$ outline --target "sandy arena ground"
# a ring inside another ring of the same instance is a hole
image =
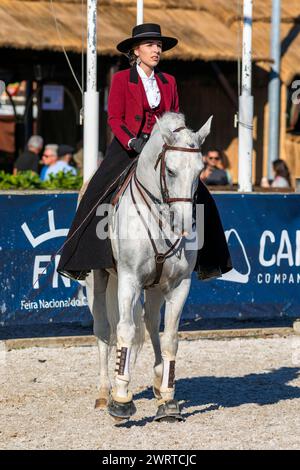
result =
[[[79,347],[50,349],[38,348],[0,352],[0,449],[164,449],[300,449],[300,337],[289,336],[285,338],[180,341],[176,371],[177,381],[177,398],[182,401],[185,422],[172,424],[164,423],[154,423],[152,419],[156,412],[156,404],[151,391],[151,381],[153,356],[150,344],[146,343],[138,360],[133,374],[132,389],[135,394],[137,413],[131,421],[116,425],[107,412],[93,410],[97,379],[97,351],[95,347]]]

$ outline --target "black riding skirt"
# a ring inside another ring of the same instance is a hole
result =
[[[61,254],[61,258],[58,267],[58,271],[87,271],[93,269],[109,268],[114,267],[110,239],[101,240],[97,237],[96,229],[101,217],[96,215],[99,199],[109,189],[101,203],[109,203],[112,194],[118,186],[118,177],[132,162],[136,155],[133,151],[127,151],[115,137],[108,149],[105,157],[99,168],[92,177],[78,207],[65,244]],[[230,256],[222,225],[215,202],[205,185],[199,180],[196,202],[204,205],[204,246],[198,253],[195,269],[199,270],[199,267],[210,271],[215,268],[221,270],[223,274],[232,268]]]

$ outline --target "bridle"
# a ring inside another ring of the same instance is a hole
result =
[[[155,171],[160,163],[160,182],[162,198],[164,203],[170,204],[176,202],[193,202],[193,198],[170,198],[166,180],[166,162],[165,160],[167,151],[178,151],[188,153],[198,153],[202,150],[199,148],[195,149],[191,148],[171,146],[164,144],[161,152],[158,157],[154,167]]]
[[[136,168],[130,181],[130,187],[131,197],[138,214],[142,221],[147,233],[155,254],[156,274],[154,282],[145,288],[154,286],[159,283],[164,263],[166,259],[177,246],[178,248],[183,237],[179,237],[173,244],[168,240],[171,245],[169,249],[164,253],[159,252],[150,232],[149,228],[142,214],[137,205],[135,197],[132,188],[132,181],[134,181],[136,187],[147,208],[151,211],[151,207],[147,200],[146,195],[153,201],[156,203],[161,203],[138,179],[136,173]],[[198,153],[202,150],[199,148],[192,148],[171,146],[165,143],[162,148],[162,150],[158,156],[154,168],[156,170],[160,162],[160,183],[162,198],[162,202],[169,205],[175,202],[188,202],[193,203],[193,198],[170,198],[166,180],[166,151],[177,151],[189,153]],[[162,228],[162,221],[157,215],[155,217],[161,230]],[[179,132],[186,127],[181,127],[172,132]]]

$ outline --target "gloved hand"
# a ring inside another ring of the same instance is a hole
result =
[[[146,143],[146,140],[145,140],[141,137],[137,138],[132,138],[128,145],[132,149],[138,154],[140,154],[141,153],[143,148]]]

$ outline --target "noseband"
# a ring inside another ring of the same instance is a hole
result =
[[[156,170],[159,163],[161,164],[160,169],[160,181],[161,191],[163,202],[168,204],[176,202],[193,202],[193,198],[170,198],[166,180],[166,151],[176,151],[188,153],[198,153],[202,150],[199,148],[194,149],[190,148],[171,146],[165,143],[160,154],[159,154],[156,162],[154,168]],[[179,128],[180,131],[183,128]]]

